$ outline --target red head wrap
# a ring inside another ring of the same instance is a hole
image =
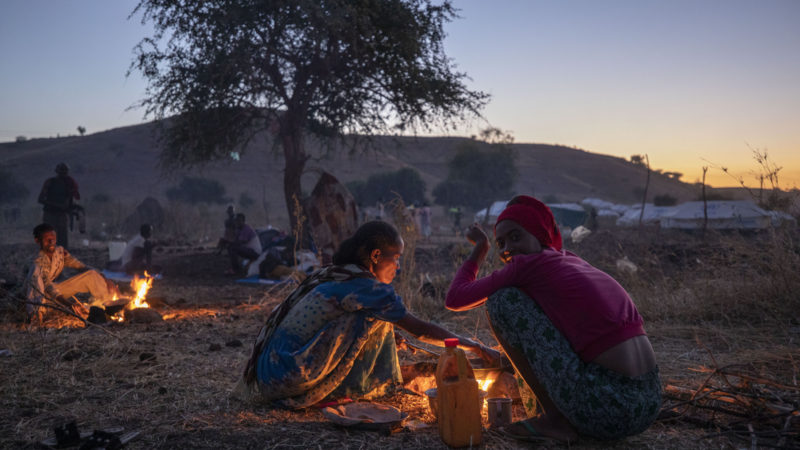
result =
[[[551,210],[542,202],[532,197],[521,195],[514,198],[498,217],[495,226],[500,222],[504,220],[511,220],[517,223],[523,228],[537,238],[542,247],[552,247],[560,251],[562,247],[562,239],[557,225]]]

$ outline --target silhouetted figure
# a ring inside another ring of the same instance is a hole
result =
[[[68,226],[70,214],[79,207],[74,202],[80,198],[77,182],[69,174],[69,166],[62,162],[56,166],[55,171],[57,176],[46,179],[37,201],[43,205],[43,222],[49,224],[54,227],[58,240],[56,244],[68,249]]]
[[[252,261],[257,260],[262,251],[260,240],[256,232],[246,222],[246,216],[242,213],[238,213],[235,217],[236,232],[237,232],[235,240],[228,246],[231,264],[231,268],[228,274],[235,274],[240,275],[246,272],[242,264],[242,259]]]
[[[226,212],[227,216],[224,222],[224,231],[223,236],[219,239],[217,247],[220,252],[228,247],[233,242],[236,240],[237,233],[235,208],[233,204],[227,206]]]

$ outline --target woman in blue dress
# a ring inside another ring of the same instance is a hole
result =
[[[446,338],[459,338],[462,348],[475,353],[492,363],[501,357],[498,352],[470,339],[458,336],[437,325],[420,319],[408,311],[391,285],[397,271],[404,246],[403,240],[393,225],[380,221],[372,221],[361,226],[352,237],[342,242],[333,259],[333,265],[323,268],[310,276],[271,313],[259,335],[237,391],[241,397],[277,404],[289,408],[306,408],[329,398],[352,396],[369,399],[389,393],[394,386],[402,383],[394,334],[395,324],[423,342],[441,346]]]

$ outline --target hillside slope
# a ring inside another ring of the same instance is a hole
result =
[[[183,175],[192,175],[216,179],[226,187],[228,195],[236,200],[242,192],[260,202],[265,201],[276,218],[286,215],[282,193],[282,175],[283,159],[279,152],[261,150],[272,148],[264,138],[254,140],[245,151],[239,161],[217,162],[197,169],[163,171],[158,167],[159,149],[153,135],[154,123],[114,129],[81,137],[33,139],[26,142],[0,144],[0,168],[12,171],[32,192],[25,203],[33,203],[44,179],[53,175],[53,169],[59,161],[67,162],[80,185],[84,200],[100,194],[125,202],[137,202],[147,196],[165,199],[165,190],[179,182]],[[537,144],[514,144],[518,157],[519,178],[516,191],[562,201],[575,201],[590,196],[623,203],[638,203],[646,177],[645,169],[620,158],[597,154],[568,147]],[[359,179],[365,179],[372,174],[411,166],[421,172],[429,192],[447,176],[447,163],[461,143],[468,138],[444,137],[376,137],[368,150],[355,152],[345,151],[327,152],[311,143],[313,157],[309,162],[302,182],[304,191],[310,192],[320,170],[326,170],[344,182]],[[682,201],[694,199],[698,194],[698,187],[654,173],[651,178],[648,198],[661,194],[668,194]]]

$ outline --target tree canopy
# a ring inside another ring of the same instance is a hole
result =
[[[379,201],[387,202],[399,195],[405,204],[422,204],[426,201],[425,196],[426,184],[418,171],[412,168],[407,167],[391,172],[386,172],[372,175],[365,181],[356,181],[347,183],[347,187],[352,193],[358,203],[365,206],[374,204]]]
[[[162,163],[165,167],[194,165],[217,159],[228,159],[233,152],[243,152],[256,133],[268,130],[282,148],[285,159],[284,194],[290,218],[295,218],[293,197],[301,196],[300,178],[308,158],[304,142],[306,135],[328,138],[349,133],[367,134],[437,128],[478,114],[489,98],[485,93],[468,89],[464,83],[466,75],[458,72],[443,51],[444,23],[456,17],[451,1],[409,0],[212,0],[197,2],[182,0],[141,0],[132,15],[141,14],[143,23],[152,22],[156,33],[138,43],[131,69],[140,71],[149,83],[140,107],[161,123]]]
[[[228,203],[232,200],[225,196],[226,190],[224,186],[216,180],[196,177],[184,177],[178,186],[167,189],[166,195],[169,200],[193,204],[200,203],[215,203],[217,204]]]
[[[433,191],[433,195],[437,204],[448,206],[460,205],[478,208],[486,207],[494,201],[508,199],[513,195],[513,187],[517,176],[514,150],[505,142],[488,143],[472,140],[461,143],[454,157],[448,164],[448,175],[446,180],[436,186]]]

